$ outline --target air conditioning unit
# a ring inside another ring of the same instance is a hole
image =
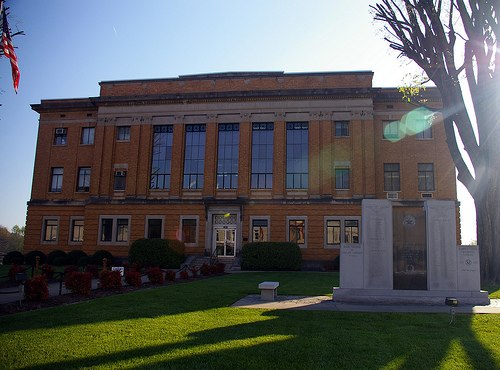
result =
[[[387,199],[392,200],[397,200],[398,198],[398,193],[396,192],[391,192],[387,193]]]
[[[115,174],[115,176],[119,176],[121,177],[126,176],[126,172],[124,171],[116,171]]]
[[[65,134],[66,130],[65,128],[57,128],[55,131],[56,134]]]
[[[433,198],[433,194],[431,193],[421,193],[421,198]]]

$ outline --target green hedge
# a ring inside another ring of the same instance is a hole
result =
[[[242,249],[242,270],[260,270],[264,271],[281,270],[300,270],[302,262],[302,257],[300,249],[297,244],[286,242],[257,242],[244,245]]]
[[[176,240],[164,239],[137,239],[130,247],[128,260],[130,264],[137,264],[143,267],[148,267],[157,266],[163,268],[179,268],[185,258],[184,253],[184,243]]]

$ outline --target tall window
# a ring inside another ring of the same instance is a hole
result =
[[[129,226],[128,224],[129,220],[127,219],[118,218],[116,221],[116,241],[119,242],[124,242],[128,241],[128,236],[129,232],[128,228]]]
[[[170,189],[171,165],[172,155],[173,125],[162,125],[160,126],[154,126],[153,143],[153,147],[150,188],[153,189]]]
[[[335,171],[335,177],[336,189],[342,190],[346,190],[349,189],[350,183],[350,172],[349,168],[336,168]]]
[[[400,138],[399,129],[399,121],[384,121],[383,124],[383,138],[389,140],[397,140]]]
[[[326,241],[327,245],[340,245],[341,241],[341,221],[339,220],[327,220],[326,223],[326,231],[327,229]]]
[[[400,163],[384,163],[384,191],[400,191]]]
[[[306,240],[306,223],[305,219],[288,219],[288,241],[294,243],[298,244],[300,246],[305,246]]]
[[[113,239],[113,219],[111,218],[102,218],[101,221],[101,225],[100,240],[104,242],[111,242]]]
[[[114,174],[114,191],[124,191],[126,187],[126,171],[121,170],[119,171],[115,171]]]
[[[296,122],[294,123],[287,123],[286,152],[286,189],[308,189],[308,122]]]
[[[80,220],[74,219],[71,222],[71,239],[69,239],[73,242],[83,242],[84,226],[84,220]]]
[[[268,219],[253,219],[252,222],[252,242],[260,242],[269,241],[269,224]]]
[[[94,144],[94,136],[95,128],[93,127],[84,127],[82,128],[81,143],[83,145],[90,145]]]
[[[217,176],[217,189],[236,189],[238,185],[238,170],[239,148],[239,124],[219,124],[218,131],[218,153]]]
[[[418,191],[435,191],[434,182],[434,176],[433,163],[418,163]]]
[[[78,182],[77,191],[80,192],[89,192],[90,186],[91,167],[80,167],[79,169]]]
[[[348,137],[349,135],[349,121],[335,121],[335,136],[338,137]]]
[[[44,226],[43,241],[49,242],[53,242],[57,241],[58,227],[58,220],[56,219],[45,219],[44,222]]]
[[[100,230],[99,232],[100,238],[98,239],[102,242],[109,242],[124,243],[129,241],[129,232],[130,217],[122,216],[106,216],[100,218]]]
[[[432,118],[428,118],[426,119],[421,119],[416,122],[416,138],[419,139],[432,139]]]
[[[152,238],[158,239],[162,237],[162,231],[163,219],[159,218],[151,218],[147,219],[147,238],[154,239]]]
[[[196,243],[197,223],[197,219],[193,218],[184,218],[181,220],[182,226],[182,236],[184,243],[189,244],[194,244]]]
[[[184,174],[183,181],[183,189],[202,189],[204,184],[204,164],[205,150],[206,128],[205,124],[194,124],[192,125],[186,125],[185,146]]]
[[[54,145],[66,145],[67,143],[67,129],[65,128],[57,128],[55,129],[54,140]]]
[[[129,141],[130,139],[130,126],[118,126],[117,129],[117,135],[116,140],[121,141]]]
[[[252,156],[251,179],[251,189],[272,189],[273,165],[273,146],[274,138],[273,123],[254,123],[252,126]]]
[[[51,186],[50,191],[53,192],[60,192],[62,191],[63,173],[64,171],[62,167],[54,167],[52,168],[51,181]]]

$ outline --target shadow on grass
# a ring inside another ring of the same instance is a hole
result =
[[[471,315],[460,315],[455,326],[448,326],[448,316],[439,314],[372,314],[304,311],[292,311],[277,310],[262,312],[266,320],[200,331],[191,333],[186,341],[145,347],[100,355],[90,355],[84,358],[56,361],[40,366],[27,367],[28,369],[75,368],[94,366],[114,366],[140,369],[145,368],[302,368],[354,368],[373,369],[388,366],[396,368],[438,368],[449,357],[452,362],[455,354],[475,369],[494,369],[499,367],[492,353],[479,342],[473,329]],[[459,343],[465,355],[451,353],[454,343]]]

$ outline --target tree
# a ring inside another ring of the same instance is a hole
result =
[[[500,60],[497,55],[499,29],[498,20],[498,0],[469,0],[467,4],[462,0],[383,0],[371,7],[375,20],[384,22],[388,35],[386,39],[390,47],[417,64],[440,91],[443,105],[442,112],[448,147],[456,167],[458,180],[464,184],[474,200],[477,220],[477,238],[480,251],[481,279],[500,282],[500,157],[498,149],[500,145],[500,97],[499,68]],[[464,98],[464,93],[470,94],[472,105],[468,107]],[[465,151],[462,155],[460,149],[461,144]],[[470,160],[471,168],[467,165]]]

